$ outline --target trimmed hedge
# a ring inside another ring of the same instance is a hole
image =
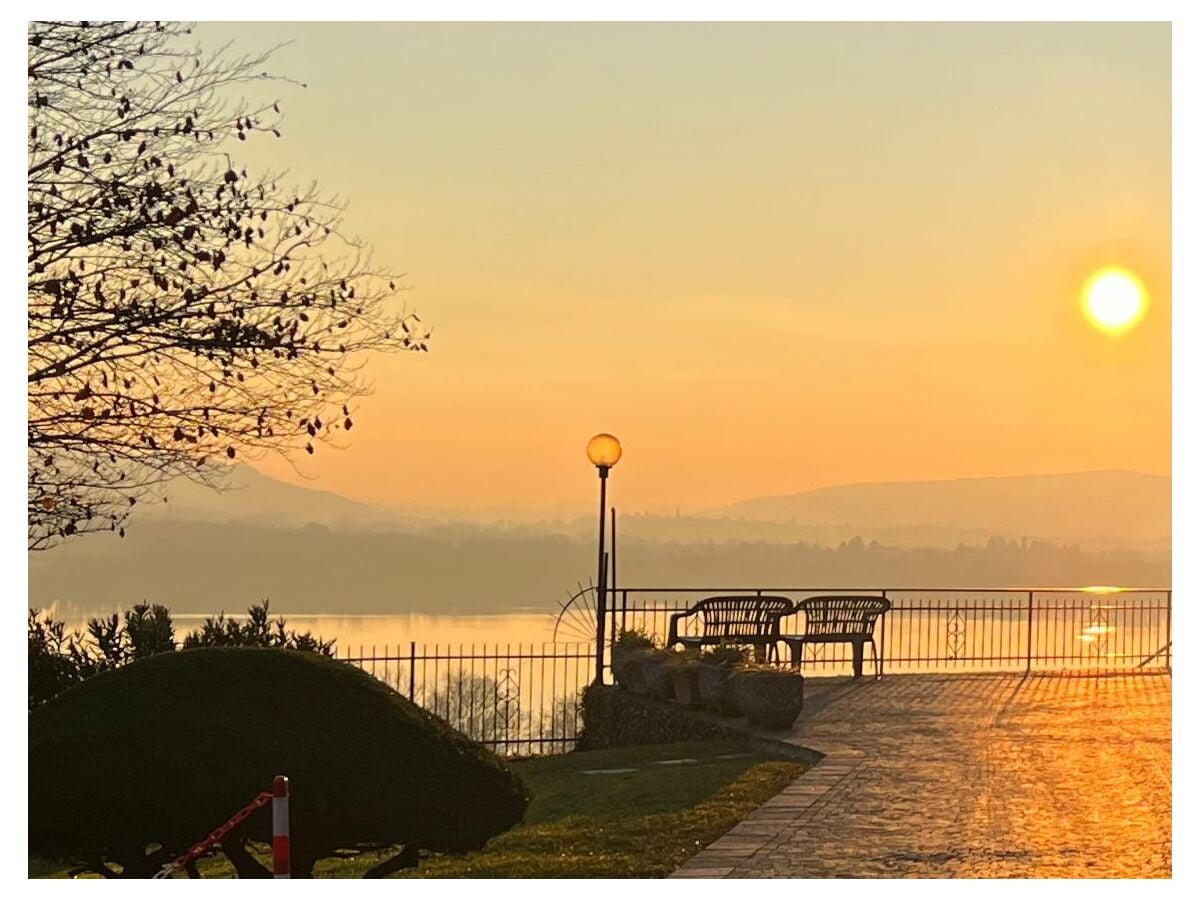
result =
[[[146,876],[199,840],[283,774],[290,778],[293,874],[307,874],[317,859],[345,849],[404,845],[407,860],[419,849],[454,852],[475,849],[521,820],[528,801],[523,784],[503,760],[353,666],[313,653],[271,649],[207,648],[155,655],[90,679],[31,712],[29,722],[30,852],[103,868],[115,861],[131,876]],[[270,839],[269,805],[239,827],[238,838]],[[238,839],[227,853],[242,874],[259,874]],[[150,844],[162,844],[163,850],[146,855]]]
[[[625,746],[705,740],[747,740],[747,732],[708,720],[679,706],[636,694],[619,687],[593,684],[584,689],[582,700],[583,728],[577,744],[577,749],[586,750]]]

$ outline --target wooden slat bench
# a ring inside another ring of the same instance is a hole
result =
[[[891,607],[890,601],[880,596],[831,595],[810,597],[795,604],[795,611],[805,614],[805,629],[802,635],[782,635],[779,639],[789,646],[793,665],[799,666],[802,662],[804,646],[812,644],[851,643],[853,648],[853,674],[857,678],[862,676],[864,648],[867,643],[871,645],[876,678],[882,677],[882,660],[877,650],[874,638],[875,623],[879,617],[887,613]]]
[[[780,640],[780,619],[794,611],[793,602],[785,597],[766,595],[741,595],[737,596],[718,596],[702,599],[686,610],[671,616],[667,644],[668,649],[677,644],[695,648],[714,645],[748,645],[754,647],[756,659],[761,660],[774,650]],[[684,635],[680,633],[681,622],[693,616],[701,616],[701,633],[697,635]]]

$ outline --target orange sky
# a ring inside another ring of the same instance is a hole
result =
[[[431,353],[372,360],[375,394],[362,402],[348,449],[297,461],[318,486],[363,499],[414,506],[588,510],[596,487],[582,448],[596,430],[615,432],[627,448],[613,480],[614,500],[625,511],[689,511],[750,497],[847,482],[1118,468],[1170,472],[1170,32],[1168,24],[842,24],[203,24],[198,39],[253,50],[287,40],[273,67],[310,85],[276,87],[288,112],[283,140],[248,145],[242,161],[281,170],[351,200],[347,229],[374,243],[378,260],[408,273],[409,301],[435,329]],[[1078,290],[1090,272],[1109,263],[1138,272],[1151,294],[1146,319],[1115,340],[1093,329],[1079,313]],[[296,480],[284,465],[264,461],[264,470]]]

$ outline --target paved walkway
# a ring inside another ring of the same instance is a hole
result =
[[[1167,675],[1072,677],[1002,675],[887,677],[882,680],[810,679],[806,684],[806,708],[792,732],[772,735],[826,753],[820,763],[679,870],[673,877],[1165,877],[1171,875],[1171,678]]]

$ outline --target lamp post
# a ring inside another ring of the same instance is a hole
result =
[[[609,471],[619,460],[622,454],[622,448],[617,438],[610,434],[600,433],[591,438],[587,446],[588,459],[597,469],[600,481],[599,531],[598,552],[596,658],[595,683],[602,683],[604,652],[606,601],[605,521],[606,517],[606,485]]]

